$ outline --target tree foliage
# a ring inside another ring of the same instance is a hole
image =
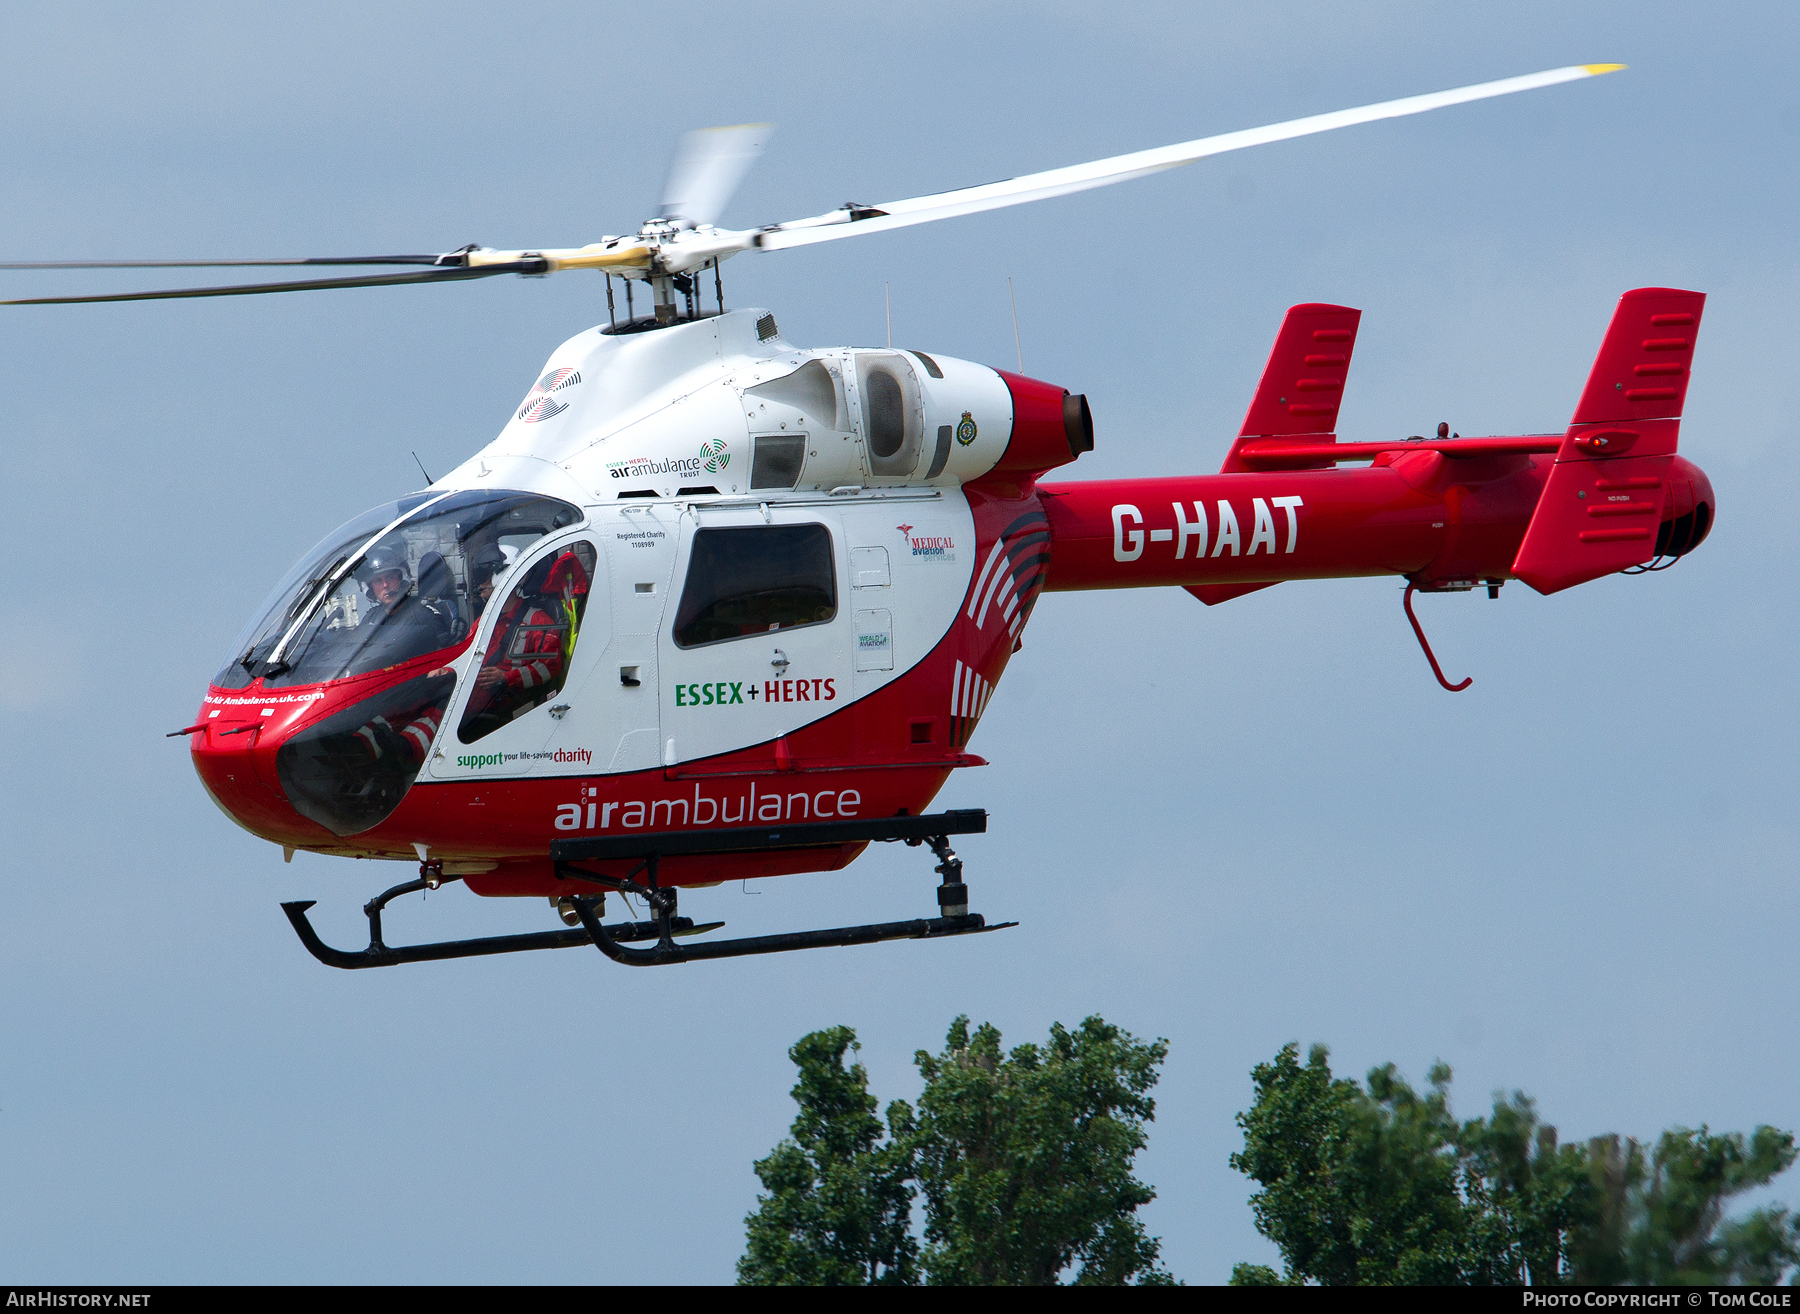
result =
[[[1782,1207],[1760,1209],[1740,1220],[1724,1220],[1724,1206],[1734,1195],[1768,1182],[1794,1160],[1793,1136],[1760,1126],[1750,1139],[1680,1128],[1665,1133],[1650,1156],[1634,1141],[1605,1137],[1564,1146],[1522,1093],[1496,1098],[1491,1116],[1458,1123],[1449,1110],[1450,1068],[1435,1064],[1421,1095],[1389,1065],[1369,1072],[1366,1087],[1331,1075],[1326,1048],[1314,1046],[1304,1067],[1293,1044],[1253,1071],[1256,1101],[1239,1119],[1246,1146],[1230,1163],[1261,1185],[1251,1200],[1258,1229],[1281,1249],[1286,1272],[1239,1264],[1233,1283],[1420,1284],[1775,1282],[1800,1259],[1800,1225]]]
[[[920,1097],[917,1172],[926,1202],[925,1267],[934,1285],[1048,1285],[1071,1269],[1077,1286],[1167,1281],[1157,1264],[1159,1242],[1149,1237],[1135,1211],[1153,1199],[1155,1192],[1132,1175],[1133,1157],[1148,1141],[1144,1126],[1154,1115],[1150,1093],[1167,1052],[1166,1042],[1143,1043],[1096,1016],[1071,1031],[1056,1023],[1045,1046],[1023,1044],[1004,1054],[999,1031],[987,1024],[971,1033],[966,1016],[951,1025],[942,1054],[916,1053],[926,1087]]]
[[[1796,1153],[1793,1134],[1759,1125],[1748,1140],[1740,1133],[1713,1135],[1706,1127],[1665,1130],[1650,1153],[1635,1140],[1609,1135],[1588,1142],[1588,1162],[1598,1206],[1596,1223],[1578,1239],[1576,1266],[1583,1282],[1663,1285],[1745,1283],[1769,1285],[1788,1277],[1800,1282],[1800,1222],[1783,1206],[1762,1207],[1739,1219],[1725,1219],[1724,1209],[1729,1199],[1767,1183],[1794,1162]]]
[[[847,1026],[811,1033],[789,1051],[802,1075],[792,1094],[801,1108],[790,1137],[754,1166],[766,1190],[747,1222],[747,1248],[737,1267],[743,1284],[863,1284],[1009,1285],[1162,1283],[1170,1281],[1136,1211],[1155,1196],[1131,1171],[1155,1108],[1150,1095],[1166,1053],[1166,1042],[1144,1043],[1095,1016],[1073,1030],[1054,1025],[1047,1043],[1003,1050],[998,1030],[955,1020],[940,1054],[915,1055],[924,1083],[917,1114],[902,1101],[889,1105],[885,1137],[861,1065],[845,1069],[843,1057],[857,1042]],[[922,1249],[909,1230],[915,1181],[925,1200]]]
[[[910,1231],[912,1143],[915,1127],[912,1109],[901,1100],[888,1105],[886,1128],[875,1115],[877,1100],[868,1092],[866,1071],[860,1064],[844,1067],[845,1051],[859,1047],[850,1027],[837,1027],[805,1036],[788,1051],[800,1074],[791,1094],[800,1108],[789,1137],[753,1166],[765,1189],[756,1212],[747,1217],[747,1249],[738,1262],[739,1283],[754,1285],[909,1285],[917,1280],[918,1246]]]

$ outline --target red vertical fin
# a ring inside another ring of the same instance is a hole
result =
[[[1651,560],[1662,518],[1694,347],[1706,297],[1699,292],[1647,287],[1627,292],[1620,300],[1513,566],[1513,574],[1541,593],[1551,593]]]
[[[1703,293],[1663,288],[1644,288],[1626,292],[1620,300],[1571,422],[1572,426],[1595,424],[1630,424],[1637,421],[1679,418],[1682,414],[1695,341],[1706,298]],[[1675,451],[1672,444],[1661,455]]]
[[[1248,440],[1290,439],[1310,444],[1334,442],[1337,417],[1361,316],[1360,310],[1329,304],[1301,304],[1288,309],[1237,440],[1222,467],[1224,474],[1248,469],[1238,460],[1238,448]],[[1302,468],[1329,468],[1323,462]]]

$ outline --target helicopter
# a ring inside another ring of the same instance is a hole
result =
[[[1042,594],[1079,589],[1181,587],[1209,607],[1291,579],[1403,576],[1403,608],[1438,682],[1453,691],[1411,607],[1414,592],[1498,591],[1512,579],[1548,594],[1613,573],[1663,570],[1710,532],[1716,500],[1706,475],[1676,451],[1702,293],[1640,288],[1621,297],[1574,415],[1556,434],[1338,442],[1335,421],[1361,322],[1355,308],[1311,303],[1288,309],[1236,440],[1216,475],[1044,482],[1094,448],[1095,420],[1084,396],[1039,379],[919,349],[797,347],[767,308],[726,308],[720,263],[740,253],[786,249],[1070,194],[1246,147],[1602,75],[1622,65],[1580,65],[1269,125],[974,187],[737,231],[714,224],[769,136],[766,124],[707,130],[684,138],[655,219],[585,247],[298,259],[11,263],[4,269],[266,266],[398,267],[404,272],[3,302],[18,305],[266,294],[593,270],[606,274],[608,320],[557,346],[495,440],[429,487],[370,509],[327,535],[279,581],[235,642],[182,737],[205,791],[233,821],[284,851],[417,863],[419,874],[368,901],[369,946],[345,951],[321,941],[301,900],[282,907],[309,953],[345,969],[585,945],[633,967],[1003,929],[974,912],[952,837],[986,831],[985,810],[925,811],[955,769],[986,764],[969,746]],[[731,880],[843,869],[875,841],[925,846],[936,859],[938,916],[729,940],[698,939],[724,925],[680,915],[680,894]],[[565,929],[401,946],[384,943],[381,912],[395,897],[456,881],[482,896],[548,898]],[[604,922],[607,894],[641,898],[647,918]]]

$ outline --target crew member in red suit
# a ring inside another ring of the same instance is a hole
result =
[[[377,716],[354,732],[363,741],[372,759],[379,761],[390,751],[399,752],[414,769],[421,767],[438,731],[443,710],[441,702],[426,707],[411,718],[403,730],[397,734],[385,716]]]
[[[534,705],[546,690],[559,688],[573,647],[589,585],[588,573],[574,553],[566,552],[551,560],[540,584],[530,576],[511,596],[496,624],[485,663],[477,675],[468,715],[492,722],[488,730],[506,721],[520,708]]]

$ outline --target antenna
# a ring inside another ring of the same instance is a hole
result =
[[[891,298],[891,284],[884,281],[884,301],[886,312],[887,343],[888,349],[892,348]]]
[[[1023,374],[1022,351],[1022,346],[1020,338],[1016,302],[1016,295],[1013,285],[1013,279],[1008,276],[1009,296],[1011,301],[1013,322],[1015,331],[1015,344],[1017,355],[1019,373]]]
[[[429,474],[423,466],[422,462],[417,456],[416,451],[413,451],[415,462],[419,467],[428,487],[434,482]]]

